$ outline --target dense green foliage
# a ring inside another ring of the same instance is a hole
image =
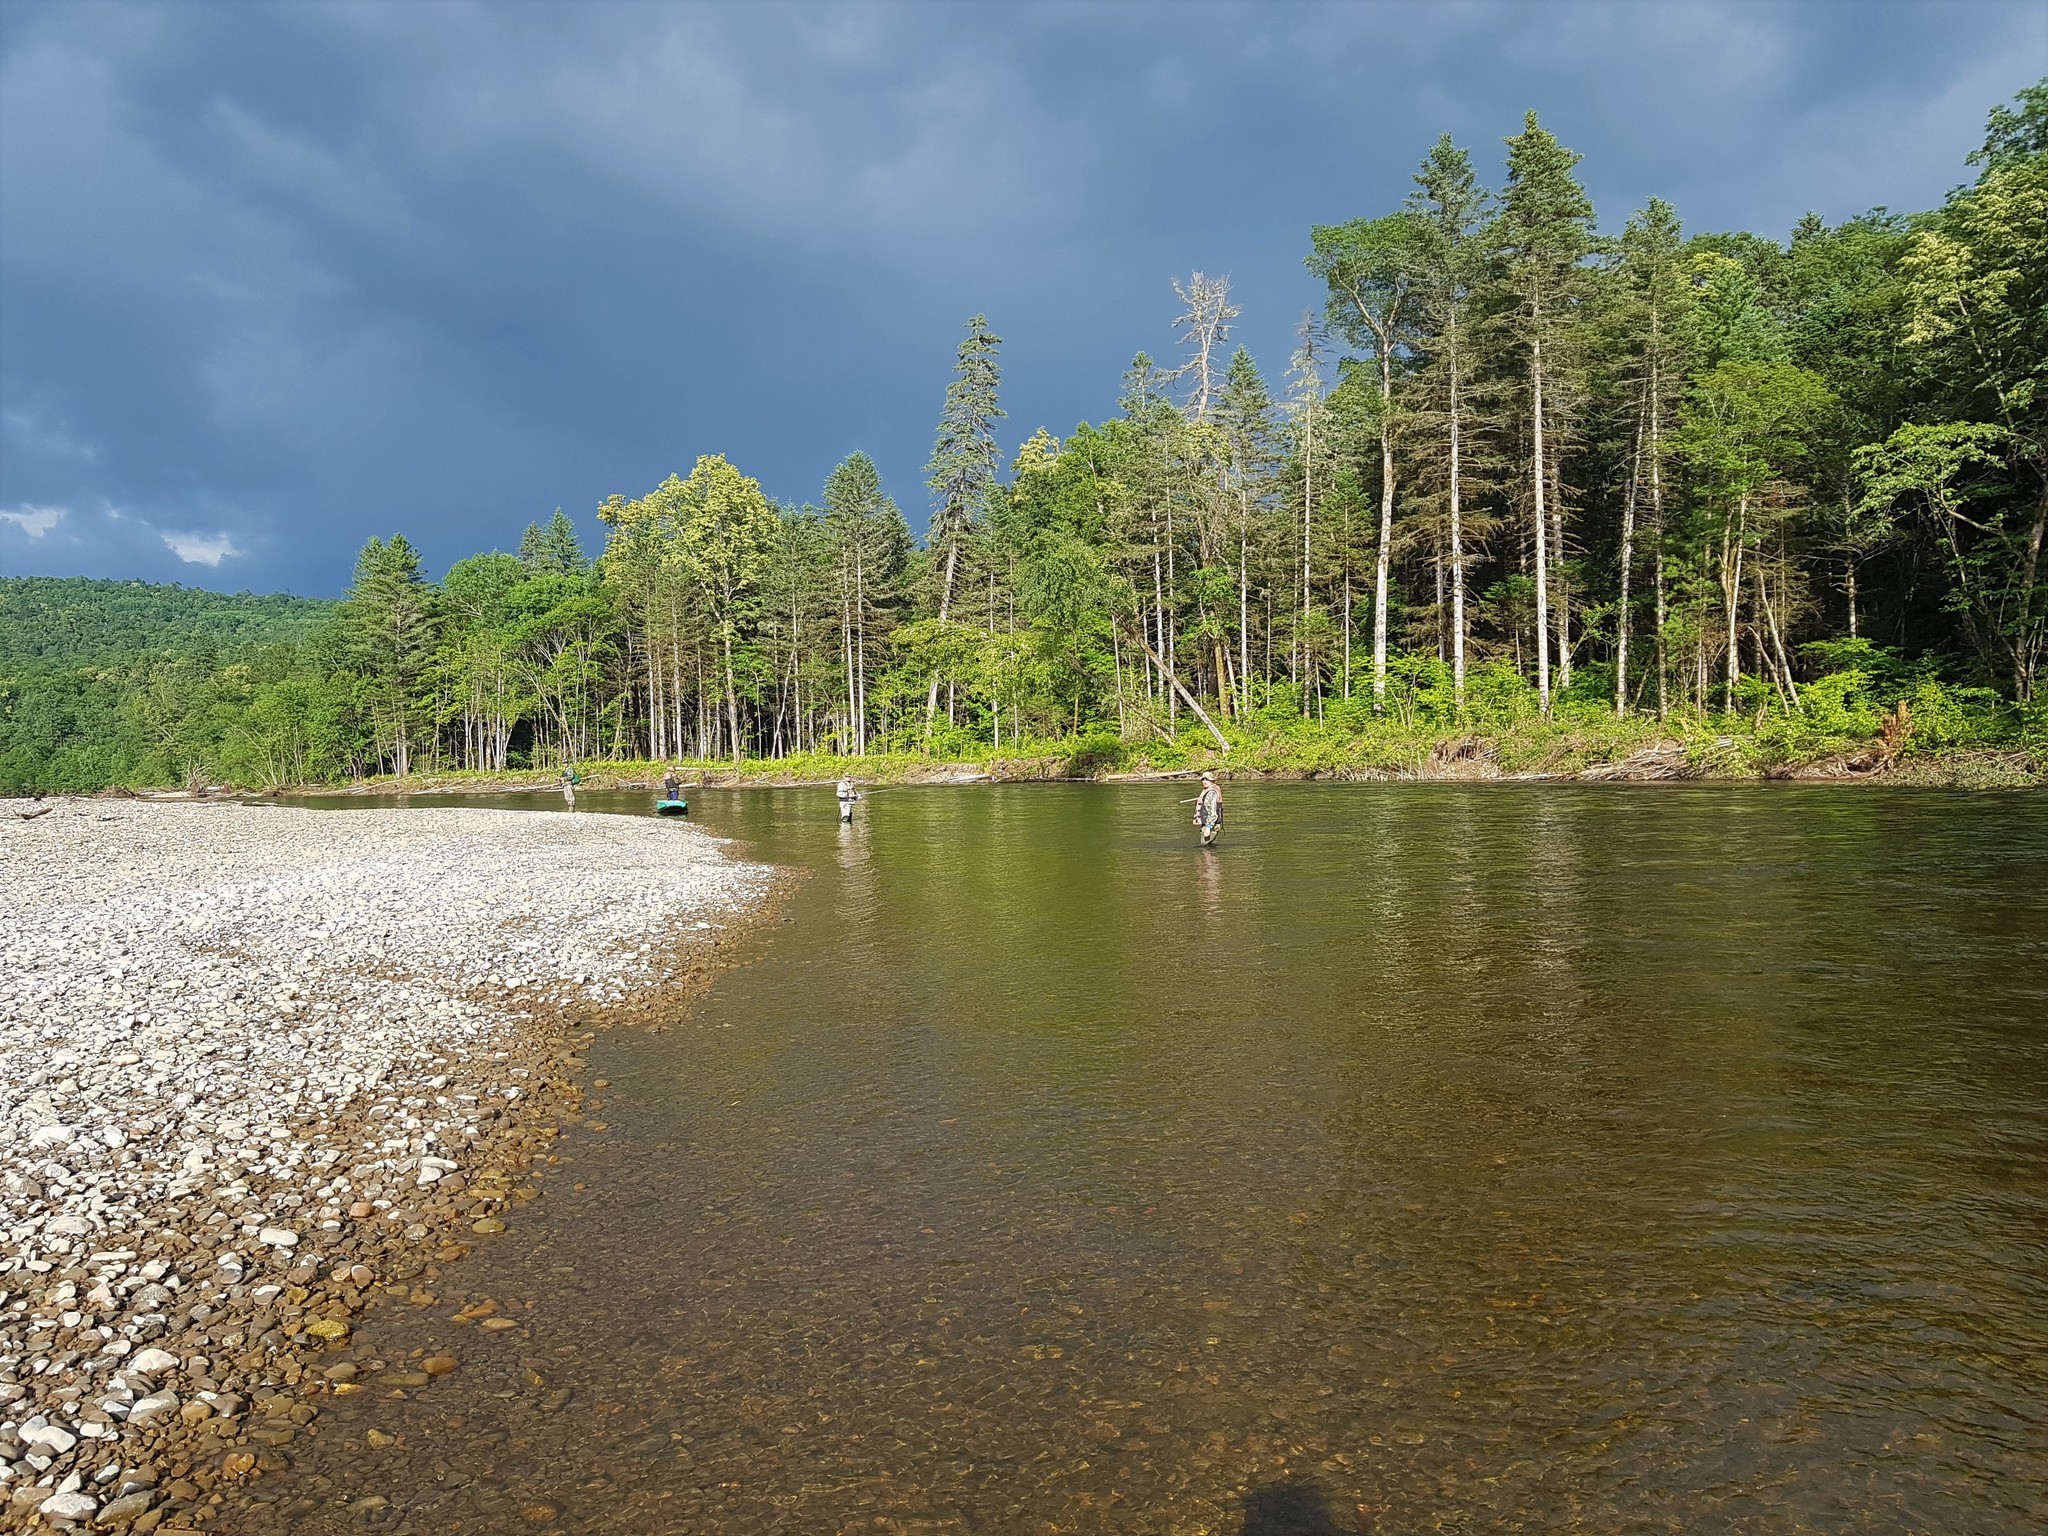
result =
[[[1049,757],[1083,769],[1220,754],[1256,767],[1405,768],[1481,750],[1514,767],[1595,761],[1664,739],[1733,770],[1848,753],[1890,728],[1889,747],[2042,746],[2048,593],[2048,82],[1995,111],[1973,178],[1933,212],[1802,221],[1785,243],[1747,233],[1687,235],[1677,210],[1657,199],[1603,235],[1568,150],[1530,115],[1508,144],[1506,185],[1492,193],[1447,136],[1428,151],[1401,208],[1313,229],[1306,260],[1328,295],[1277,389],[1228,337],[1236,311],[1224,282],[1198,274],[1179,284],[1178,365],[1135,359],[1111,419],[1029,437],[1006,472],[996,453],[1001,342],[981,315],[969,322],[928,469],[932,533],[922,548],[865,454],[834,469],[816,506],[778,505],[722,455],[599,510],[608,539],[591,559],[562,514],[528,529],[517,554],[479,554],[431,583],[402,535],[364,547],[349,595],[313,634],[305,610],[225,597],[213,618],[166,595],[163,622],[109,605],[104,639],[65,641],[31,615],[7,651],[6,782],[54,787],[199,773],[259,782],[654,758]],[[50,692],[51,667],[91,662],[103,683]]]
[[[219,652],[240,651],[306,638],[333,609],[330,602],[284,595],[224,594],[174,585],[78,578],[0,577],[0,675],[15,675],[22,670],[95,666],[122,662],[151,651],[189,651],[210,646]]]
[[[0,578],[0,790],[91,790],[113,782],[180,782],[194,766],[220,762],[220,747],[263,684],[292,666],[292,659],[334,611],[333,603],[281,595],[223,594],[171,585],[69,578]]]

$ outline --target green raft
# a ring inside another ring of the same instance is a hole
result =
[[[689,808],[687,800],[675,799],[664,799],[657,802],[655,809],[658,816],[686,816]]]

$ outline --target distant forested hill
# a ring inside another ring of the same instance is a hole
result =
[[[101,665],[151,652],[186,651],[209,643],[218,651],[233,651],[304,638],[330,613],[333,603],[283,594],[224,594],[176,585],[126,580],[27,577],[0,579],[0,671]]]
[[[193,771],[194,763],[230,759],[234,745],[249,734],[244,721],[260,689],[302,667],[335,603],[285,595],[223,594],[168,584],[74,578],[0,578],[0,793],[91,791],[115,783],[177,783]]]

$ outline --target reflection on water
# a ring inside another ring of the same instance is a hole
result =
[[[420,1530],[1328,1533],[1451,1530],[2035,1531],[2048,1470],[2048,810],[2040,799],[1849,790],[1234,786],[1223,843],[1201,853],[1172,787],[1023,786],[878,793],[842,828],[829,789],[692,793],[697,820],[809,875],[782,924],[672,1032],[600,1041],[604,1132],[580,1131],[516,1231],[440,1277],[440,1305],[365,1318],[361,1354],[456,1348],[463,1371],[415,1399],[337,1398],[321,1435],[246,1528]],[[459,1301],[488,1294],[519,1326],[488,1334],[450,1321]]]

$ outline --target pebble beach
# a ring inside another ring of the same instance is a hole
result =
[[[318,1355],[346,1339],[353,1315],[496,1231],[576,1094],[578,1027],[674,973],[766,900],[772,872],[734,859],[696,828],[648,818],[472,809],[316,810],[228,802],[0,801],[0,1529],[204,1529],[229,1485],[287,1467],[293,1441],[314,1429],[321,1394],[355,1386],[320,1373]]]

